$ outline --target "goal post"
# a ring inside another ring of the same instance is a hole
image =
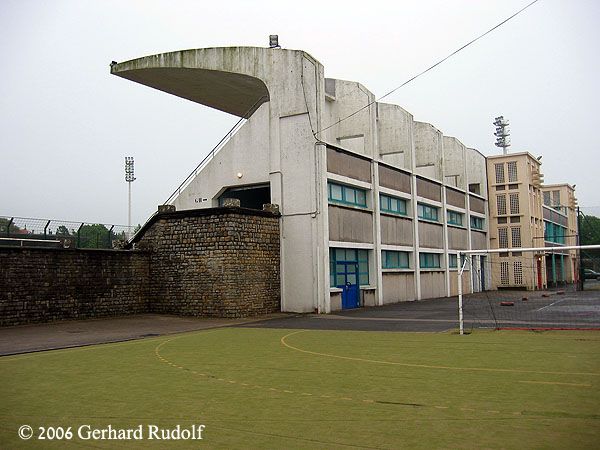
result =
[[[532,259],[537,256],[540,262],[541,255],[547,256],[552,254],[552,262],[554,262],[554,255],[557,254],[563,255],[567,252],[575,250],[579,253],[582,250],[595,250],[600,249],[600,245],[572,245],[570,246],[542,247],[518,248],[506,248],[479,250],[461,250],[458,253],[460,263],[457,272],[456,270],[458,287],[458,313],[459,331],[461,335],[464,334],[464,324],[465,320],[463,290],[463,274],[468,265],[473,265],[472,260],[473,256],[484,256],[496,254],[502,254],[507,255],[516,253],[520,256],[524,254],[531,254]],[[528,312],[537,312],[537,323],[544,325],[545,317],[539,318],[543,314],[551,311],[552,303],[543,304],[537,309],[531,308],[522,310]],[[578,320],[577,316],[584,316],[586,311],[592,313],[592,316],[598,308],[596,315],[600,316],[600,305],[592,305],[586,310],[586,305],[581,305],[579,309],[580,314],[574,314],[574,319]],[[525,328],[526,322],[516,317],[514,320],[506,320],[506,324],[518,325],[523,324]],[[491,315],[490,319],[496,323],[496,329],[499,323],[493,308],[495,307],[490,304]],[[502,262],[501,272],[503,277],[505,276],[504,269],[508,270],[508,262]],[[530,267],[532,272],[537,271],[538,278],[541,280],[540,268],[543,266],[538,262],[538,267],[534,270]],[[598,323],[589,321],[591,325],[596,325],[600,328],[600,317],[593,317],[592,320],[598,320]],[[523,268],[522,263],[517,262],[519,268]],[[534,286],[539,289],[541,282]],[[509,305],[512,302],[500,302]],[[580,274],[577,274],[574,279],[578,278]],[[554,322],[553,326],[559,327]],[[564,271],[564,265],[560,267]],[[585,316],[583,320],[588,320]],[[550,329],[553,327],[543,327]],[[583,324],[587,327],[588,323]]]

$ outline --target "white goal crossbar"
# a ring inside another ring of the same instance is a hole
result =
[[[493,249],[471,250],[458,251],[460,261],[464,255],[465,257],[457,273],[458,287],[459,330],[461,335],[464,334],[463,302],[462,283],[462,276],[467,264],[467,260],[466,256],[481,255],[485,255],[494,253],[519,252],[550,252],[570,250],[600,249],[600,245],[577,245],[573,246],[544,247],[524,248],[509,248]]]

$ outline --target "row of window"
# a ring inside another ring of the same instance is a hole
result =
[[[509,200],[510,214],[515,215],[520,213],[520,208],[519,193],[513,193],[509,195]],[[506,195],[502,194],[496,196],[496,200],[497,212],[498,215],[507,215],[507,210]]]
[[[328,185],[328,202],[363,207],[367,207],[366,200],[366,190],[330,182]],[[401,215],[407,215],[407,200],[383,194],[380,194],[380,207],[382,212]],[[431,221],[439,222],[439,214],[440,208],[422,203],[417,203],[417,214],[419,219]],[[447,210],[447,223],[452,225],[463,226],[464,220],[464,214],[455,211]],[[473,229],[484,230],[484,219],[474,216],[470,216],[470,222]]]
[[[508,180],[506,179],[505,174],[505,167],[503,162],[495,164],[495,171],[496,183],[499,184],[505,183],[506,181],[511,182],[517,182],[518,180],[517,161],[510,161],[506,163],[508,174]]]
[[[332,283],[340,281],[340,274],[345,276],[357,274],[361,285],[368,284],[369,277],[368,268],[368,254],[366,250],[344,249],[331,249],[330,250],[330,270]],[[406,269],[410,268],[410,252],[402,251],[382,250],[382,269]],[[419,267],[424,269],[433,268],[441,268],[441,262],[442,254],[436,253],[419,252]],[[457,268],[457,254],[449,254],[449,268]],[[356,277],[352,276],[350,281],[355,284]]]
[[[499,248],[509,248],[509,227],[498,227],[498,244]],[[522,246],[521,233],[521,226],[517,227],[510,227],[511,244],[510,247],[513,248],[518,248]]]
[[[545,241],[561,244],[565,244],[565,238],[567,234],[567,229],[564,227],[554,223],[546,221],[544,221],[545,228],[544,231],[544,237]]]

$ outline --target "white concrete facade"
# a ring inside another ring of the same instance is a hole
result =
[[[243,125],[207,162],[173,202],[178,210],[219,206],[219,197],[229,188],[269,185],[270,202],[279,205],[281,215],[281,273],[282,311],[327,313],[342,307],[341,291],[330,271],[330,254],[338,249],[359,250],[367,254],[368,283],[358,282],[362,305],[380,305],[393,302],[454,295],[457,291],[454,255],[459,251],[489,247],[486,166],[485,157],[476,150],[465,147],[458,139],[445,136],[430,124],[415,121],[410,113],[396,105],[375,102],[375,96],[358,82],[325,79],[323,66],[304,51],[246,47],[190,50],[146,57],[113,65],[111,73],[248,119]],[[484,265],[465,278],[463,293],[481,289],[488,272]],[[330,185],[358,198],[364,195],[364,203],[330,200]],[[406,211],[382,211],[381,199],[391,198]],[[408,264],[391,267],[385,258],[393,259],[407,256]],[[423,204],[437,219],[418,217]],[[420,253],[427,264],[422,268]],[[357,264],[356,270],[367,270]]]

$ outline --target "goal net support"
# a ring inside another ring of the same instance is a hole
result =
[[[475,328],[552,330],[565,329],[600,329],[600,281],[583,291],[576,291],[577,284],[583,282],[584,272],[579,265],[578,255],[583,251],[600,251],[600,245],[570,246],[526,248],[511,248],[459,251],[460,262],[457,274],[459,331],[463,335],[466,327]],[[481,280],[481,292],[464,295],[465,287],[473,286],[473,280]]]

